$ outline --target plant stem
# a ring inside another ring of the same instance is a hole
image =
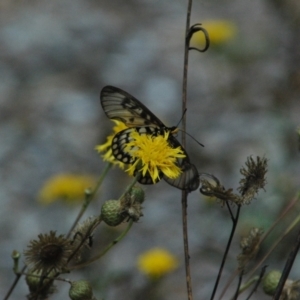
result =
[[[17,274],[16,273],[16,277],[12,285],[6,295],[5,294],[4,300],[10,299],[9,298],[10,296],[18,282],[22,275],[25,270],[26,270],[27,266],[24,266],[21,272]]]
[[[300,231],[299,231],[294,245],[290,253],[280,279],[278,286],[277,286],[273,300],[277,300],[280,299],[283,288],[292,267],[295,259],[300,247]]]
[[[225,263],[227,257],[231,244],[235,232],[236,226],[237,226],[240,213],[241,205],[238,205],[236,214],[235,218],[233,218],[231,209],[230,208],[228,204],[228,202],[226,202],[227,205],[230,213],[232,217],[233,224],[229,239],[224,254],[219,271],[212,294],[210,299],[213,300],[217,290],[218,286],[222,273]]]
[[[91,193],[86,193],[85,201],[84,202],[79,213],[78,214],[76,218],[67,235],[67,238],[69,238],[71,234],[71,233],[76,226],[77,224],[80,220],[87,208],[90,203],[94,198],[105,177],[112,166],[111,162],[110,164],[109,162],[106,166],[94,188]]]
[[[78,269],[86,266],[96,261],[106,254],[109,250],[124,238],[129,231],[133,224],[133,220],[131,219],[128,224],[127,228],[115,239],[100,253],[92,258],[88,261],[84,263],[70,267],[69,270]]]
[[[186,111],[187,95],[187,87],[188,65],[189,41],[187,38],[189,32],[190,26],[190,21],[192,6],[192,0],[188,0],[188,4],[186,22],[185,38],[184,61],[183,75],[182,96],[182,112],[183,116],[182,123],[182,128],[183,132],[181,140],[184,149],[186,144],[185,136],[184,132],[186,131],[186,115],[184,112]],[[181,204],[182,202],[182,216],[183,236],[184,250],[185,262],[186,280],[188,300],[193,300],[192,288],[192,284],[189,260],[189,247],[188,242],[187,219],[187,191],[182,191]]]

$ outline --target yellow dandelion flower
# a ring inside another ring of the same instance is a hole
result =
[[[113,133],[107,137],[107,139],[105,143],[97,146],[96,145],[95,150],[99,152],[99,153],[104,152],[105,152],[102,156],[103,160],[119,166],[122,169],[124,169],[124,164],[118,160],[116,160],[112,152],[112,148],[111,148],[113,137],[114,139],[115,134],[123,130],[128,128],[125,124],[121,122],[116,120],[111,120],[116,124],[113,128]]]
[[[230,40],[232,40],[237,34],[237,27],[235,23],[231,21],[225,20],[207,20],[209,21],[205,21],[201,22],[202,26],[202,27],[206,29],[209,35],[210,44],[213,45],[220,45],[224,44]],[[201,32],[196,32],[193,36],[191,40],[192,45],[193,44],[200,45],[204,45],[205,43],[205,38],[203,33]]]
[[[141,172],[142,176],[145,176],[148,172],[154,183],[160,180],[160,174],[162,173],[169,178],[174,179],[180,175],[182,171],[176,164],[177,158],[183,158],[186,156],[181,148],[182,147],[172,148],[169,144],[168,139],[170,132],[166,131],[163,135],[156,136],[148,134],[140,134],[136,131],[133,131],[130,135],[130,140],[127,144],[125,150],[134,158],[135,162],[126,170],[130,175],[134,175],[136,171]]]
[[[70,203],[75,202],[79,200],[84,200],[84,193],[85,189],[89,188],[94,186],[95,182],[94,178],[90,176],[79,175],[69,174],[60,174],[52,177],[47,180],[42,187],[39,192],[38,197],[38,201],[43,204],[49,204],[57,200],[65,200]]]
[[[170,272],[174,270],[178,267],[178,262],[177,258],[168,251],[164,249],[160,248],[154,248],[146,252],[145,252],[138,257],[137,264],[139,270],[148,276],[153,279],[157,279]]]

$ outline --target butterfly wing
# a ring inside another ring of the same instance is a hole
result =
[[[199,187],[200,183],[199,175],[196,166],[190,163],[190,161],[188,155],[177,139],[173,136],[169,136],[169,142],[172,148],[182,147],[181,148],[186,156],[186,157],[182,158],[178,158],[176,163],[179,168],[181,169],[182,173],[177,178],[173,179],[170,178],[166,176],[163,176],[164,180],[169,184],[179,189],[188,191],[189,192],[196,190]]]
[[[177,178],[173,179],[170,178],[166,176],[163,177],[166,182],[172,186],[173,186],[181,190],[185,190],[189,192],[196,190],[199,186],[200,185],[199,176],[198,172],[195,166],[185,160],[182,160],[179,164],[180,168],[182,169],[182,173]]]
[[[120,121],[124,123],[129,127],[136,126],[152,126],[161,128],[165,126],[151,111],[138,100],[134,97],[128,93],[116,87],[110,86],[105,86],[102,90],[100,96],[101,104],[104,111],[108,118]]]
[[[112,143],[112,150],[115,158],[126,164],[133,164],[135,160],[125,149],[127,144],[131,139],[130,134],[134,129],[140,134],[151,134],[158,135],[168,129],[171,133],[175,131],[175,127],[169,128],[164,125],[149,109],[133,96],[119,88],[111,86],[105,86],[102,90],[100,96],[101,104],[104,111],[108,118],[120,121],[132,128],[126,129],[116,134]],[[177,159],[177,165],[182,169],[182,173],[177,179],[172,179],[165,176],[161,173],[160,176],[164,178],[166,182],[175,187],[182,190],[192,191],[197,189],[199,185],[199,175],[195,166],[190,163],[188,156],[186,152],[176,138],[170,134],[168,142],[169,141],[171,147],[181,147],[187,157]],[[140,178],[139,182],[143,184],[154,184],[148,172],[146,175]]]

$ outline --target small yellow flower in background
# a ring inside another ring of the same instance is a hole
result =
[[[154,248],[150,250],[141,254],[138,258],[137,264],[140,271],[148,276],[153,279],[158,279],[164,275],[173,271],[178,267],[178,261],[176,257],[168,251],[161,248]]]
[[[57,200],[65,200],[70,203],[82,200],[84,199],[84,193],[85,189],[93,187],[95,183],[95,179],[90,176],[79,175],[67,174],[60,174],[52,177],[47,180],[44,184],[39,192],[38,201],[43,204],[49,204]]]
[[[147,134],[140,134],[136,131],[133,131],[130,135],[131,139],[126,146],[126,152],[130,153],[131,156],[137,160],[126,170],[130,175],[134,175],[136,170],[137,171],[141,172],[143,176],[148,172],[154,183],[160,179],[159,175],[161,171],[166,176],[172,179],[178,178],[182,171],[176,164],[177,158],[184,158],[185,155],[181,147],[171,148],[169,144],[168,139],[170,132],[168,131],[161,135],[156,136]]]
[[[220,45],[224,44],[230,40],[232,40],[237,34],[238,30],[236,25],[234,22],[226,20],[209,20],[201,22],[203,28],[207,30],[209,36],[210,44],[213,45]],[[191,41],[191,45],[195,44],[196,45],[204,45],[205,43],[205,38],[203,32],[196,32],[192,37]]]
[[[121,122],[116,120],[111,120],[116,124],[113,128],[113,133],[107,137],[107,139],[105,143],[101,145],[96,146],[95,149],[97,151],[100,153],[101,152],[105,152],[102,156],[103,160],[117,165],[122,169],[124,169],[125,165],[121,162],[115,159],[114,155],[113,155],[111,147],[112,141],[115,135],[116,134],[121,131],[128,128],[125,124]]]

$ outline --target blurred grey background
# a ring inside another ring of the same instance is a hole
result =
[[[30,240],[36,238],[38,234],[55,230],[60,234],[66,233],[77,215],[79,207],[68,206],[60,202],[47,206],[38,205],[36,198],[41,185],[51,176],[61,172],[71,172],[99,176],[105,165],[93,147],[104,142],[111,129],[112,124],[102,111],[99,100],[100,89],[109,84],[122,88],[143,102],[168,126],[176,125],[182,116],[181,107],[184,37],[187,1],[114,0],[110,1],[65,0],[55,1],[22,1],[2,0],[0,4],[0,109],[1,217],[0,294],[5,295],[14,278],[10,253],[15,249],[22,252]],[[241,218],[221,283],[222,287],[235,269],[240,237],[252,226],[268,228],[299,189],[300,169],[296,129],[299,125],[300,55],[300,5],[298,0],[282,1],[278,0],[224,1],[193,1],[192,24],[209,20],[225,19],[236,24],[238,32],[235,38],[219,46],[212,45],[207,53],[190,52],[188,83],[187,132],[206,146],[202,147],[187,137],[187,151],[199,171],[215,174],[226,187],[236,189],[241,176],[239,171],[248,156],[265,156],[269,161],[266,191],[259,194],[256,200],[242,209]],[[144,204],[144,216],[131,230],[126,238],[97,263],[67,275],[68,279],[88,279],[94,284],[96,299],[186,299],[186,293],[182,239],[180,191],[162,182],[154,186],[145,187],[147,198]],[[231,221],[227,210],[216,204],[211,204],[197,190],[189,196],[188,216],[194,299],[207,299],[211,292],[231,228]],[[180,267],[161,281],[154,291],[148,288],[147,279],[136,269],[136,257],[144,251],[156,246],[165,248],[178,256]],[[125,173],[115,168],[109,174],[96,200],[90,206],[84,218],[98,214],[104,200],[118,198],[130,180]],[[269,268],[282,268],[296,233],[292,233],[268,261]],[[95,234],[95,248],[104,248],[122,229],[111,229],[104,225]],[[10,299],[24,299],[28,291],[22,278]],[[50,299],[67,299],[68,286],[58,282],[58,292]],[[299,279],[299,259],[297,259],[290,277]],[[260,290],[251,299],[268,299]],[[277,230],[277,237],[285,229],[283,225]],[[270,244],[266,244],[260,256],[267,251]],[[229,299],[235,284],[225,298]]]

